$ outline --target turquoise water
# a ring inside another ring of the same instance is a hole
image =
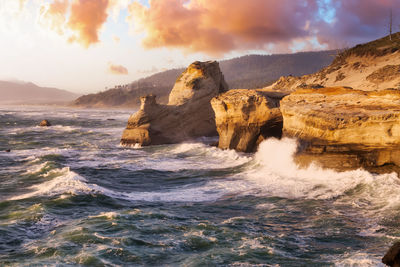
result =
[[[130,148],[120,147],[119,140],[131,111],[115,110],[83,110],[41,107],[0,107],[0,265],[11,266],[268,266],[379,266],[381,258],[387,249],[400,235],[400,182],[395,174],[374,175],[362,170],[339,173],[314,166],[300,171],[291,160],[296,146],[295,140],[266,140],[255,155],[224,151],[208,145],[213,139],[201,139],[183,144]],[[43,128],[35,126],[43,119],[49,119],[53,127]],[[11,153],[3,152],[9,148]]]

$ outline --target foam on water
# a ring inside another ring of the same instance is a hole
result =
[[[47,177],[54,175],[59,175],[52,179],[41,184],[32,186],[30,189],[33,190],[32,192],[17,196],[10,199],[11,200],[16,200],[34,197],[39,196],[51,196],[63,194],[68,194],[89,193],[95,190],[86,184],[86,179],[72,171],[70,171],[69,166],[61,169],[53,169],[42,176]]]
[[[248,156],[240,154],[233,150],[223,150],[201,143],[184,143],[174,147],[172,150],[166,151],[161,151],[153,154],[144,164],[146,167],[166,171],[176,171],[188,169],[219,169],[230,168],[242,165],[252,160],[252,158]]]
[[[48,167],[49,163],[50,162],[46,161],[38,165],[35,165],[27,169],[27,170],[24,174],[24,175],[35,174],[40,172],[47,167]]]
[[[352,190],[361,189],[356,192],[360,195],[369,195],[374,201],[380,201],[382,198],[399,203],[400,199],[400,181],[395,173],[379,175],[375,175],[361,169],[352,171],[338,172],[328,169],[324,169],[314,164],[304,169],[299,168],[294,162],[293,157],[297,147],[296,140],[285,138],[281,140],[270,139],[261,143],[258,151],[255,156],[255,160],[257,165],[252,167],[244,173],[240,174],[245,176],[247,180],[255,184],[262,190],[263,194],[268,194],[275,196],[289,198],[324,199],[330,199],[350,194]]]
[[[6,133],[15,135],[18,134],[23,134],[29,132],[43,132],[47,131],[52,132],[67,132],[78,131],[82,128],[79,127],[66,125],[54,125],[50,127],[33,126],[29,127],[19,127],[11,128],[6,131],[8,132]]]
[[[13,156],[24,157],[25,160],[36,160],[40,157],[44,157],[42,156],[57,154],[66,156],[69,155],[74,152],[73,149],[67,148],[62,148],[42,147],[44,148],[36,149],[30,149],[16,150],[12,150],[11,153],[8,153],[9,156]]]
[[[384,267],[385,265],[379,260],[375,257],[373,257],[370,255],[366,253],[356,253],[352,255],[346,255],[342,258],[334,260],[334,265],[340,267],[357,267],[355,266],[372,267],[380,266]]]
[[[41,196],[73,195],[84,194],[102,194],[114,198],[123,199],[131,201],[177,202],[195,202],[212,201],[220,198],[223,194],[223,188],[216,188],[211,184],[205,186],[200,188],[185,186],[177,190],[171,190],[159,192],[120,192],[108,189],[98,185],[89,183],[85,178],[70,170],[69,166],[61,169],[54,169],[42,175],[44,177],[56,177],[43,183],[28,188],[33,191],[31,192],[13,197],[8,200],[17,200]]]

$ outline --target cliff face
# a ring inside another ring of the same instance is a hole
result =
[[[281,102],[281,110],[283,117],[283,135],[300,139],[300,147],[298,158],[300,164],[307,164],[312,161],[318,162],[325,167],[341,169],[349,169],[361,167],[370,168],[393,164],[400,167],[400,91],[394,90],[385,90],[368,92],[340,87],[333,88],[307,89],[299,90],[285,97]]]
[[[266,88],[274,90],[282,90],[290,92],[303,88],[316,87],[325,87],[344,86],[361,89],[365,91],[380,90],[391,88],[396,89],[400,89],[400,32],[394,35],[392,42],[387,37],[354,47],[343,52],[337,56],[331,65],[313,74],[296,77],[290,76],[286,77],[282,77],[272,85]]]
[[[212,98],[227,90],[227,86],[220,70],[217,62],[194,62],[186,69],[178,79],[170,94],[168,105],[161,105],[156,102],[155,96],[151,95],[141,98],[141,105],[140,110],[129,118],[127,127],[122,136],[121,144],[126,145],[138,144],[143,145],[178,143],[195,137],[216,135],[216,129],[214,115],[210,102]]]
[[[231,90],[212,99],[211,104],[215,114],[217,130],[219,135],[219,140],[218,147],[224,149],[234,149],[238,151],[249,152],[254,152],[260,142],[269,137],[276,137],[280,138],[282,133],[282,116],[279,107],[279,101],[285,95],[275,92],[265,92],[254,90],[239,89],[235,90]]]

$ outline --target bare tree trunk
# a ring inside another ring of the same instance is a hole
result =
[[[392,32],[393,18],[392,9],[390,9],[390,13],[389,24],[389,32],[390,40],[392,40]]]

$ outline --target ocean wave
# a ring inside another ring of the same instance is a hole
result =
[[[95,188],[87,184],[87,180],[83,177],[70,170],[69,167],[67,167],[60,169],[53,169],[42,176],[47,177],[55,175],[59,175],[54,178],[41,184],[35,185],[28,189],[34,190],[32,192],[13,197],[9,200],[17,200],[40,196],[51,196],[65,194],[91,193],[95,192]]]
[[[27,169],[25,173],[22,174],[27,175],[35,174],[39,173],[43,171],[49,167],[49,162],[47,161],[44,162],[37,165],[34,165]]]
[[[47,132],[45,131],[54,132],[67,132],[78,131],[82,129],[81,127],[65,125],[54,125],[50,127],[33,126],[9,128],[5,132],[8,134],[14,135],[27,133],[30,132]]]
[[[35,197],[49,196],[68,195],[97,194],[102,194],[113,198],[122,199],[130,201],[169,202],[196,202],[213,201],[223,196],[223,188],[215,188],[215,186],[211,184],[198,188],[191,188],[186,186],[179,189],[159,192],[120,192],[108,189],[98,185],[88,183],[87,179],[70,170],[69,166],[59,169],[54,169],[42,175],[44,177],[54,177],[54,178],[41,184],[35,185],[29,188],[32,192],[12,197],[8,200],[17,200]]]
[[[76,153],[76,151],[70,148],[45,147],[41,147],[43,148],[27,149],[15,150],[11,150],[11,153],[7,153],[7,156],[14,157],[24,157],[20,160],[25,160],[30,161],[30,163],[36,162],[41,157],[49,155],[58,155],[69,156],[74,153]]]
[[[334,260],[334,265],[339,267],[343,267],[362,266],[367,267],[372,266],[370,267],[377,266],[384,266],[379,259],[370,255],[366,253],[359,252],[352,255],[345,255],[343,258]]]
[[[166,151],[160,151],[155,153],[143,164],[155,169],[165,171],[176,171],[188,169],[198,169],[202,170],[207,169],[219,169],[230,168],[243,165],[251,161],[252,157],[237,152],[233,150],[223,150],[201,143],[185,143],[173,146]]]
[[[243,178],[249,184],[241,183],[243,190],[242,194],[250,194],[279,197],[297,199],[295,198],[329,200],[334,200],[334,203],[340,205],[342,204],[351,206],[357,210],[367,210],[374,213],[385,210],[399,207],[400,199],[400,180],[396,173],[383,174],[379,175],[370,173],[368,171],[361,169],[350,171],[339,172],[329,169],[324,169],[314,164],[311,165],[307,168],[299,168],[295,163],[293,158],[297,145],[296,140],[285,138],[281,140],[273,139],[269,139],[261,143],[258,151],[255,155],[255,166],[252,166],[238,176]]]

